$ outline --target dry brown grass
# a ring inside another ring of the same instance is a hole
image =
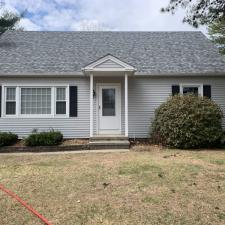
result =
[[[64,146],[80,145],[85,145],[89,143],[89,140],[87,139],[66,139],[59,145]],[[26,142],[22,139],[23,140],[19,140],[12,146],[17,147],[22,147],[26,146],[25,143]]]
[[[89,140],[87,139],[65,139],[61,145],[65,146],[78,145],[82,145],[90,143],[89,142]]]
[[[221,151],[199,151],[201,152],[158,149],[154,146],[154,150],[147,152],[141,152],[82,154],[15,156],[0,156],[0,182],[15,192],[51,221],[53,225],[96,224],[112,225],[163,224],[213,224],[220,225],[225,224],[225,152]],[[18,224],[34,225],[43,224],[13,200],[0,192],[0,220],[2,225],[11,225]]]

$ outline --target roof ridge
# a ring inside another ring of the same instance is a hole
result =
[[[12,31],[7,31],[7,33],[13,33],[11,32],[22,33],[202,33],[202,31],[188,31],[190,30],[184,31],[146,31],[128,31],[130,30],[126,31],[56,31],[39,31],[17,30],[10,30]]]

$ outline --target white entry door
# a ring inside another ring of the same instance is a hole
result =
[[[98,85],[98,100],[97,104],[98,128],[98,133],[101,134],[121,134],[121,88],[120,84],[101,84],[103,85]]]

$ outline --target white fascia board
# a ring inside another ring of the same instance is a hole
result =
[[[27,73],[0,73],[0,77],[71,77],[84,76],[84,73],[83,72],[79,72],[63,73],[36,73],[30,72],[32,73],[25,72]]]
[[[207,76],[223,76],[221,77],[225,76],[225,71],[224,73],[222,72],[217,72],[213,73],[215,72],[205,73],[158,73],[142,72],[135,72],[134,75],[137,76],[150,76],[155,77],[153,76],[162,77],[175,77],[190,76],[190,77],[193,76],[198,77],[198,76],[202,77]]]

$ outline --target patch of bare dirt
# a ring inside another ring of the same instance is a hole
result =
[[[66,139],[66,141],[65,139],[61,145],[64,146],[80,145],[88,144],[89,140],[88,142],[88,139]]]
[[[88,139],[66,139],[62,142],[61,146],[66,146],[79,145],[83,145],[88,144]],[[16,147],[25,147],[26,145],[25,146],[25,141],[23,140],[19,140],[13,145],[11,146]]]
[[[19,140],[12,146],[15,147],[24,147],[25,145],[25,144],[24,140]]]
[[[131,150],[136,151],[160,151],[165,149],[163,146],[159,145],[155,145],[147,143],[140,143],[133,145],[131,148]]]

